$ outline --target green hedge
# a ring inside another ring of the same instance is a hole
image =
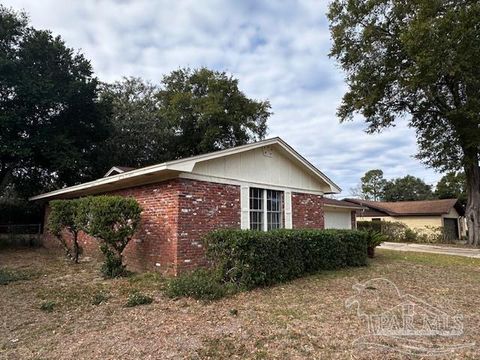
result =
[[[449,241],[445,239],[444,229],[441,227],[425,226],[422,228],[411,229],[406,224],[401,222],[381,221],[357,221],[357,228],[360,230],[380,232],[385,236],[385,241],[398,242],[427,243],[449,243]]]
[[[224,282],[236,284],[247,289],[259,286],[266,286],[292,279],[308,273],[351,266],[362,266],[367,264],[367,244],[363,232],[348,230],[279,230],[264,232],[245,230],[217,230],[206,236],[205,241],[207,256],[214,266],[222,274]]]
[[[383,221],[357,221],[357,228],[360,230],[365,230],[369,231],[371,230],[379,232],[385,235],[388,241],[398,242],[402,242],[409,241],[411,231],[407,225],[401,222]]]

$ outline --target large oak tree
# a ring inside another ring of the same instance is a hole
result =
[[[97,80],[93,75],[90,63],[82,55],[67,47],[60,37],[55,37],[48,31],[37,30],[29,26],[27,16],[23,13],[18,13],[0,5],[0,195],[16,184],[16,193],[27,196],[52,188],[84,181],[91,178],[98,145],[105,137],[103,108],[97,99]]]
[[[141,167],[169,160],[172,158],[169,144],[174,134],[171,127],[159,112],[159,102],[158,97],[159,87],[140,78],[131,77],[109,84],[104,84],[101,94],[102,99],[110,104],[112,111],[109,120],[109,135],[103,147],[103,153],[98,160],[103,172],[115,165],[137,167]]]
[[[270,105],[268,101],[260,101],[250,98],[238,88],[238,80],[224,73],[204,68],[194,69],[178,69],[164,76],[159,85],[155,85],[138,78],[127,78],[106,86],[102,92],[102,98],[112,105],[111,128],[109,137],[105,145],[105,156],[102,161],[107,168],[113,165],[121,165],[139,167],[242,145],[265,137],[267,127],[266,122],[270,114]]]
[[[161,116],[168,121],[174,131],[172,146],[172,153],[177,158],[191,156],[241,145],[264,138],[267,127],[266,122],[270,114],[270,101],[260,101],[250,98],[238,88],[238,80],[225,73],[204,68],[194,70],[188,69],[180,69],[172,72],[163,78],[160,91],[158,95]]]
[[[416,131],[419,148],[418,158],[440,171],[449,171],[463,168],[466,176],[468,198],[466,212],[469,234],[469,243],[478,245],[480,236],[480,170],[479,166],[480,140],[480,68],[477,63],[480,58],[480,2],[469,0],[334,0],[330,6],[328,14],[333,42],[331,53],[345,71],[348,88],[338,112],[342,121],[350,119],[356,112],[362,114],[367,122],[369,132],[379,131],[394,124],[397,119],[405,118]]]

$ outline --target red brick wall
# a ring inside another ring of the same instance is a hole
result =
[[[180,189],[180,184],[177,178],[159,183],[121,190],[110,193],[110,195],[117,195],[135,198],[143,209],[141,219],[140,227],[136,234],[124,251],[125,261],[130,268],[138,271],[153,270],[157,270],[168,273],[175,273],[174,265],[176,261],[177,249],[178,215],[178,196]]]
[[[116,191],[109,194],[134,197],[143,209],[140,229],[124,251],[125,262],[130,269],[138,271],[153,270],[174,274],[206,264],[201,240],[202,236],[212,230],[219,228],[240,228],[240,190],[239,186],[177,178],[159,183]],[[322,198],[319,194],[292,193],[292,218],[293,228],[324,228],[324,216]],[[90,256],[99,254],[97,241],[82,233],[80,237],[80,244],[84,250],[84,256]],[[43,241],[47,247],[58,246],[57,241],[47,234]],[[352,215],[352,225],[354,220],[354,215]]]
[[[139,229],[124,251],[125,263],[129,269],[137,271],[156,270],[166,273],[175,273],[174,265],[176,258],[178,207],[178,196],[180,189],[180,184],[178,180],[169,180],[164,182],[116,191],[108,194],[132,197],[138,201],[143,210]],[[79,237],[79,243],[83,250],[85,256],[100,256],[98,241],[82,232]],[[58,247],[58,241],[46,231],[44,237],[44,247]],[[48,217],[48,209],[45,216]]]
[[[205,264],[204,251],[201,245],[201,237],[206,233],[217,228],[226,227],[240,228],[240,186],[227,185],[183,179],[174,179],[158,183],[116,191],[108,194],[134,197],[143,209],[140,227],[136,235],[130,242],[124,252],[124,259],[129,269],[137,271],[157,270],[165,273],[176,274],[181,271]],[[100,256],[99,243],[88,235],[80,234],[79,242],[84,252],[84,256]],[[59,246],[57,240],[45,231],[44,238],[44,246],[51,248]],[[48,212],[48,206],[45,215],[47,220]]]
[[[219,228],[240,228],[240,186],[182,179],[179,200],[178,244],[177,273],[200,266],[206,265],[201,239],[206,233]]]
[[[324,229],[324,216],[322,196],[318,195],[302,193],[292,193],[292,224],[294,229],[313,228]]]

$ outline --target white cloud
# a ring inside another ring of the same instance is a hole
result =
[[[6,0],[3,4],[28,11],[34,27],[49,29],[62,36],[68,46],[79,49],[90,59],[99,78],[105,81],[117,80],[124,76],[139,76],[158,83],[164,73],[185,66],[195,67],[204,66],[230,72],[240,81],[240,87],[251,97],[270,100],[274,114],[269,121],[270,136],[280,136],[297,149],[342,187],[346,196],[364,172],[372,168],[382,168],[388,178],[413,174],[433,184],[440,176],[411,157],[416,153],[414,132],[403,124],[378,135],[367,135],[361,130],[365,127],[359,119],[351,123],[340,124],[334,114],[345,89],[342,72],[328,56],[330,40],[326,15],[326,1],[220,1],[114,1]]]

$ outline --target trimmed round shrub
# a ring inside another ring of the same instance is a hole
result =
[[[78,215],[83,226],[83,231],[101,241],[101,250],[105,256],[105,262],[102,268],[102,273],[107,277],[114,277],[123,276],[128,274],[123,263],[122,253],[135,233],[140,223],[141,207],[135,199],[118,196],[96,196],[82,199]]]
[[[63,247],[67,257],[71,258],[76,264],[79,261],[80,247],[78,243],[78,235],[83,225],[79,216],[79,209],[82,199],[75,199],[71,200],[52,200],[49,205],[50,209],[47,226],[49,230],[56,238],[60,242]],[[66,231],[70,236],[65,236]]]

